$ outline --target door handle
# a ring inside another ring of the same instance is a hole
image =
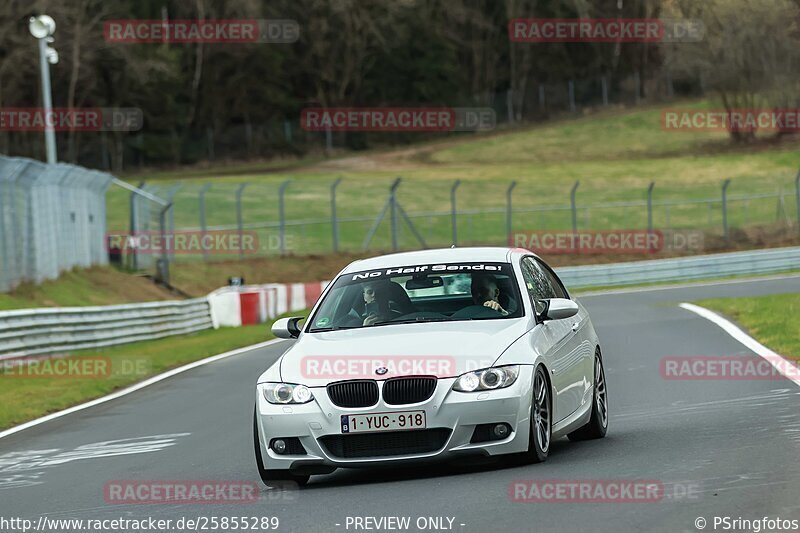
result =
[[[579,329],[580,325],[578,322],[576,322],[572,324],[571,328],[573,332],[575,332]]]

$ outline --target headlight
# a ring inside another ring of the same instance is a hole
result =
[[[463,374],[459,376],[453,386],[453,390],[464,392],[469,392],[498,389],[510,386],[515,382],[519,374],[519,365],[495,367]]]
[[[307,386],[294,384],[282,383],[267,383],[263,385],[263,393],[266,400],[272,404],[302,404],[307,403],[313,399],[313,394]]]

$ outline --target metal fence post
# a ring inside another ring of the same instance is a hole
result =
[[[796,213],[798,225],[798,233],[800,233],[800,171],[799,169],[795,178],[796,198]]]
[[[730,239],[728,222],[727,213],[727,191],[729,184],[730,186],[731,179],[729,178],[723,182],[722,189],[722,215],[723,227],[724,235],[726,243],[730,243]]]
[[[285,191],[291,180],[286,180],[280,184],[278,196],[279,204],[279,227],[280,249],[281,256],[286,254],[286,237],[285,233],[286,229],[285,224],[285,207],[284,203]]]
[[[199,218],[201,230],[201,237],[204,242],[207,232],[205,195],[212,185],[207,183],[202,186],[199,192],[198,198],[199,202]],[[203,252],[204,260],[208,260],[208,251],[204,246]]]
[[[339,177],[332,183],[330,191],[331,213],[332,237],[332,245],[334,254],[338,252],[339,240],[339,235],[336,202],[336,190],[343,178]]]
[[[608,93],[608,84],[606,75],[601,77],[602,91],[603,106],[608,106],[609,104]]]
[[[137,200],[137,192],[132,190],[130,197],[129,205],[130,207],[130,235],[132,238],[136,238],[138,229]],[[137,247],[132,255],[132,261],[131,266],[133,270],[138,270],[138,258]],[[145,186],[145,181],[141,181],[136,187],[137,189],[141,189]]]
[[[397,228],[397,206],[396,191],[400,184],[402,178],[397,177],[390,188],[390,196],[389,200],[390,206],[390,214],[391,232],[392,248],[393,252],[398,250]]]
[[[540,111],[544,111],[544,110],[546,106],[546,98],[545,87],[541,82],[538,86],[538,95],[539,105]]]
[[[7,236],[6,217],[4,213],[5,209],[6,197],[10,203],[10,199],[14,196],[12,191],[6,192],[6,188],[10,189],[10,185],[6,179],[0,178],[0,222],[3,222],[0,226],[0,291],[4,292],[12,288],[12,286],[16,281],[12,275],[9,264],[8,241],[12,236]]]
[[[647,199],[648,221],[648,233],[653,233],[653,215],[652,202],[653,190],[656,182],[650,182],[647,193]]]
[[[174,215],[173,200],[178,191],[184,186],[180,183],[172,186],[167,192],[166,196],[166,200],[170,205],[168,220],[168,224],[167,226],[172,233],[174,238],[174,233],[175,229],[174,222]],[[169,257],[170,261],[174,261],[174,247],[170,252]]]
[[[512,181],[507,190],[506,197],[507,202],[506,223],[506,231],[507,245],[513,245],[512,226],[512,193],[517,184],[517,181]]]
[[[568,83],[568,88],[569,104],[570,112],[575,112],[576,108],[575,102],[574,81],[570,79]]]
[[[240,252],[240,257],[244,257],[244,250],[242,245],[243,241],[243,216],[241,199],[243,191],[250,183],[243,183],[238,186],[235,196],[236,200],[236,207],[237,225],[239,238]]]
[[[161,281],[164,285],[170,287],[170,271],[169,246],[165,246],[162,248],[161,259],[157,263],[159,267],[157,271]],[[159,213],[160,234],[162,243],[168,242],[166,239],[166,228],[167,212],[171,210],[173,205],[170,200],[165,206],[163,206]]]
[[[206,130],[207,144],[207,148],[208,156],[211,161],[215,161],[214,132],[211,127],[207,127]]]
[[[284,120],[284,132],[285,140],[287,144],[292,144],[292,127],[290,121],[286,120]]]
[[[577,180],[571,189],[570,196],[571,207],[572,223],[572,227],[573,233],[577,233],[577,217],[576,196],[576,192],[579,186],[580,182]]]
[[[460,179],[456,179],[451,188],[450,194],[451,198],[451,209],[452,231],[452,245],[457,246],[458,239],[457,238],[457,216],[456,193],[457,189],[461,183]]]

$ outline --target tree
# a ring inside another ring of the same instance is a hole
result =
[[[727,111],[765,107],[797,106],[800,81],[800,37],[797,26],[800,15],[800,5],[794,0],[708,0],[700,3],[687,0],[675,0],[667,5],[668,11],[679,16],[702,21],[705,28],[704,40],[694,43],[673,43],[663,46],[668,64],[674,71],[690,75],[702,75],[707,88],[716,93]],[[755,137],[757,131],[730,129],[730,136],[737,141],[749,141]]]

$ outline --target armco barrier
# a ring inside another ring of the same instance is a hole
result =
[[[39,355],[122,344],[145,340],[150,340],[212,328],[207,297],[182,301],[169,301],[107,306],[33,309],[5,311],[0,312],[0,359],[33,355]]]
[[[0,312],[0,359],[59,353],[151,340],[223,326],[237,326],[267,322],[280,314],[312,307],[326,283],[318,283],[274,284],[240,287],[226,287],[213,292],[206,297],[180,301],[165,301],[106,306],[27,309]]]
[[[598,287],[696,280],[728,276],[766,274],[800,269],[800,247],[791,247],[741,252],[737,252],[679,258],[584,266],[555,268],[556,272],[568,288]]]

